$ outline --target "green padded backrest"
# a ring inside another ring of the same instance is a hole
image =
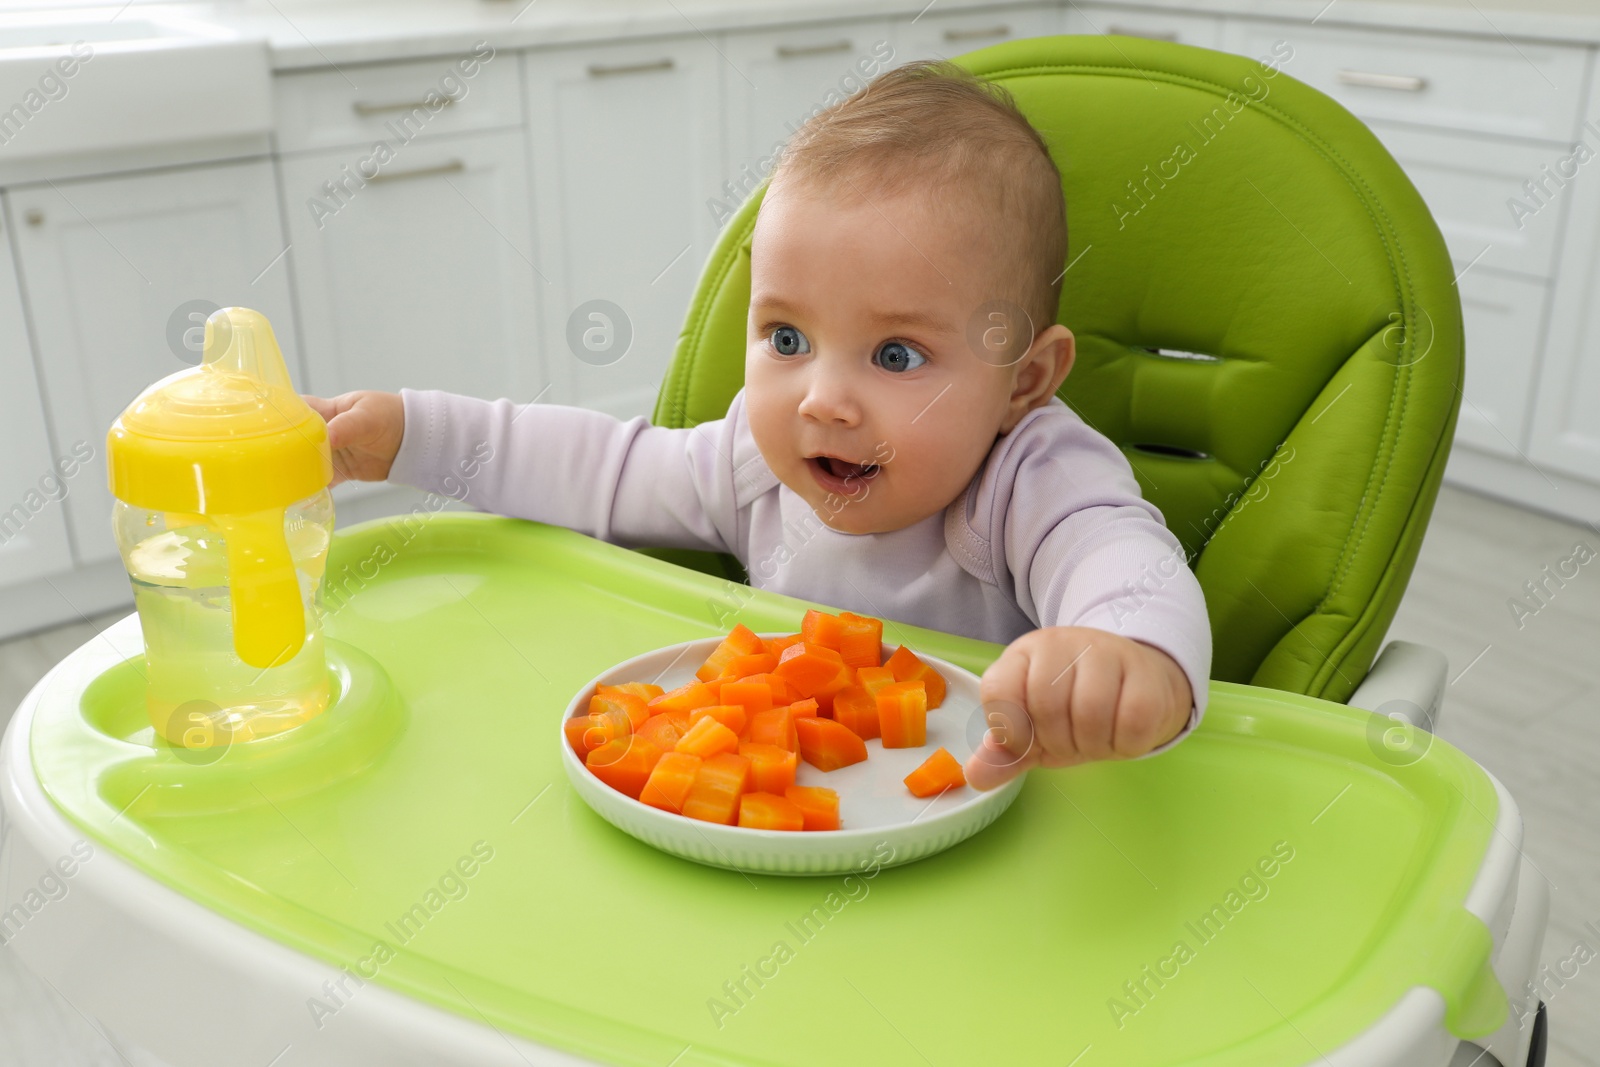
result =
[[[1142,488],[1187,549],[1207,599],[1214,637],[1213,677],[1343,701],[1366,674],[1405,589],[1437,492],[1460,403],[1463,337],[1459,302],[1447,249],[1422,200],[1398,165],[1363,124],[1327,96],[1253,60],[1200,48],[1123,37],[1063,36],[1008,43],[964,56],[958,62],[1006,87],[1048,143],[1063,177],[1071,239],[1059,317],[1077,335],[1078,359],[1060,394],[1087,422],[1123,447]],[[658,425],[685,426],[721,417],[742,383],[751,237],[760,192],[729,222],[705,269],[654,414]]]

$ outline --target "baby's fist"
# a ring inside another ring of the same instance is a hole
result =
[[[1032,631],[1013,641],[981,677],[980,697],[989,729],[964,769],[970,784],[979,789],[992,789],[1033,766],[1062,767],[1098,759],[1124,759],[1139,756],[1176,736],[1189,719],[1192,689],[1180,665],[1158,648],[1105,631],[1086,627],[1048,627]]]
[[[403,437],[404,425],[404,405],[399,394],[367,390],[361,390],[328,399],[306,395],[303,400],[327,422],[329,442],[335,473],[331,484],[336,485],[345,480],[381,481],[386,479]]]

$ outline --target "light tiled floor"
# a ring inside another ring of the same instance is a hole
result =
[[[1536,613],[1517,619],[1510,602],[1528,595],[1523,583],[1541,580],[1547,564],[1553,574],[1579,543],[1600,554],[1600,533],[1447,487],[1441,495],[1412,581],[1389,636],[1433,644],[1449,656],[1452,678],[1439,734],[1472,755],[1503,782],[1522,808],[1526,826],[1525,851],[1551,885],[1551,919],[1542,958],[1553,974],[1571,973],[1576,959],[1588,959],[1572,978],[1548,980],[1551,1033],[1548,1067],[1600,1067],[1600,941],[1582,928],[1586,920],[1600,927],[1600,556],[1581,566],[1573,578],[1550,582]],[[0,1067],[106,1067],[137,1062],[110,1047],[77,1012],[0,951]],[[117,617],[108,616],[0,645],[0,716],[6,716],[47,668]]]

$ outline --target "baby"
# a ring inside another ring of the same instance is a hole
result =
[[[1055,396],[1075,359],[1074,335],[1055,321],[1067,249],[1062,180],[1042,140],[1003,91],[946,63],[912,63],[889,72],[801,127],[774,168],[753,235],[744,386],[722,419],[679,430],[558,404],[517,405],[428,391],[360,392],[309,401],[327,421],[338,479],[388,480],[437,492],[482,441],[494,449],[474,481],[472,503],[484,510],[568,527],[612,543],[730,552],[744,564],[754,586],[882,618],[891,644],[896,620],[1007,645],[981,679],[987,732],[965,769],[972,786],[991,789],[1030,767],[1145,756],[1166,750],[1197,726],[1206,702],[1212,643],[1202,590],[1157,509],[1143,500],[1125,455]]]

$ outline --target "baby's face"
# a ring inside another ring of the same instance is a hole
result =
[[[991,234],[947,200],[916,193],[820,192],[779,181],[767,192],[754,233],[744,396],[754,438],[773,473],[835,531],[860,534],[898,530],[942,511],[968,486],[998,435],[1006,432],[1032,407],[1049,399],[1072,363],[1071,333],[1054,325],[1034,342],[1025,326],[1007,349],[989,344],[984,358],[969,340],[969,322],[1007,294],[997,292]],[[1038,396],[1016,396],[1027,387]],[[1045,359],[1032,358],[1043,345]]]

